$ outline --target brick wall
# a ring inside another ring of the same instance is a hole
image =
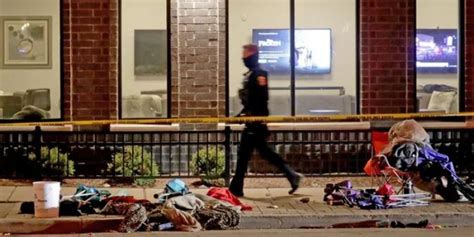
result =
[[[361,99],[362,113],[403,113],[415,111],[414,91],[415,81],[415,72],[413,66],[415,62],[414,41],[415,7],[414,9],[415,0],[361,0],[361,95]]]
[[[466,23],[465,28],[466,32],[465,47],[466,54],[465,55],[465,65],[466,69],[465,74],[466,75],[465,79],[465,83],[466,97],[465,99],[466,111],[474,111],[474,1],[470,0],[466,0],[465,14],[466,18]]]
[[[172,105],[171,116],[176,117],[225,116],[225,110],[225,4],[224,0],[171,0],[171,26],[172,40],[171,44],[172,64]]]
[[[64,0],[63,10],[64,20],[64,67],[65,71],[64,80],[64,111],[66,120],[103,119],[112,119],[117,117],[117,107],[118,101],[117,94],[117,61],[118,23],[117,0]]]

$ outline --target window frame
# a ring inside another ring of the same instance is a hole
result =
[[[459,39],[458,44],[458,70],[457,74],[458,76],[458,113],[466,112],[465,75],[465,35],[465,0],[458,0],[458,35]],[[418,103],[417,93],[418,75],[416,63],[416,45],[414,45],[413,54],[415,58],[415,62],[413,66],[414,74],[414,85],[413,92],[414,96],[413,100],[415,111],[415,113],[420,113]],[[414,7],[414,38],[416,38],[418,27],[417,22],[418,16],[417,12],[418,6],[418,0],[413,1]],[[464,121],[464,118],[452,118],[447,120],[460,121]]]
[[[59,8],[59,40],[60,44],[59,49],[59,78],[60,82],[59,89],[60,89],[59,94],[59,102],[58,106],[60,115],[59,118],[52,118],[44,119],[38,122],[57,122],[65,120],[65,114],[64,107],[65,109],[64,96],[64,87],[65,85],[64,80],[65,76],[64,63],[64,4],[64,0],[58,0]],[[0,118],[0,124],[19,123],[23,120],[15,119],[10,119]],[[54,34],[52,37],[55,38]]]
[[[172,102],[172,89],[171,80],[172,76],[171,47],[171,0],[166,0],[166,30],[167,40],[166,44],[167,50],[167,73],[166,77],[167,113],[166,117],[156,117],[156,119],[161,118],[172,118],[172,108],[171,110]],[[122,36],[122,0],[118,0],[118,58],[117,56],[118,64],[117,62],[118,70],[117,74],[118,78],[118,86],[117,84],[118,94],[117,98],[118,100],[118,109],[117,111],[119,120],[130,119],[145,119],[143,118],[123,118],[122,113],[123,112],[122,108],[123,104],[122,95]]]
[[[290,110],[291,112],[290,116],[297,116],[296,111],[296,89],[295,50],[295,40],[296,20],[296,0],[288,0],[290,15],[289,24],[290,28],[290,94],[291,106]],[[355,23],[356,27],[355,29],[356,33],[355,35],[356,39],[355,41],[356,59],[355,67],[356,91],[355,96],[356,114],[360,114],[360,101],[361,97],[360,94],[361,83],[360,66],[360,6],[361,4],[360,0],[355,0]],[[226,10],[226,22],[225,27],[226,31],[226,35],[225,39],[226,43],[226,60],[225,71],[226,69],[225,86],[226,93],[225,102],[225,114],[228,118],[230,114],[230,74],[229,70],[230,66],[229,57],[230,52],[229,43],[229,13],[230,11],[229,0],[225,0]]]

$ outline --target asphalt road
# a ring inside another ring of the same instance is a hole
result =
[[[327,237],[380,237],[378,236],[388,237],[392,236],[397,237],[447,237],[451,236],[456,237],[474,237],[474,226],[472,227],[440,229],[433,230],[425,229],[331,229],[323,230],[319,229],[311,230],[245,230],[227,231],[205,232],[188,233],[178,232],[143,233],[126,234],[116,233],[85,234],[57,235],[63,237],[106,237],[125,236],[148,237],[154,237],[158,236],[163,237],[199,237],[204,236],[215,237],[219,237],[223,236],[228,237],[285,237],[289,236],[306,237],[322,236]],[[24,235],[28,237],[39,236],[41,235]]]

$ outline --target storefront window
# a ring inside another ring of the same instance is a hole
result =
[[[122,99],[121,104],[122,118],[143,118],[166,117],[168,113],[167,102],[167,87],[168,79],[167,62],[168,58],[167,33],[167,0],[121,0],[121,91]]]
[[[241,60],[241,46],[250,43],[257,44],[260,48],[260,66],[269,72],[269,84],[270,96],[269,107],[271,115],[310,115],[333,114],[352,114],[357,113],[357,100],[356,29],[356,0],[294,0],[295,7],[294,50],[291,50],[290,7],[292,3],[287,0],[240,0],[238,1],[229,1],[229,58],[230,82],[229,101],[231,115],[238,113],[241,107],[237,92],[241,86],[242,74],[246,71]],[[292,68],[290,55],[294,52],[295,62],[294,69],[295,75],[293,79],[291,72]],[[264,18],[261,9],[265,9]],[[296,96],[292,100],[292,92]]]
[[[61,119],[61,65],[60,0],[0,0],[0,116],[0,120],[24,120]]]
[[[438,112],[455,113],[459,111],[459,93],[461,89],[459,81],[459,48],[460,43],[459,32],[459,0],[417,0],[417,27],[416,46],[417,68],[417,106],[419,112]]]
[[[356,108],[356,86],[357,80],[356,51],[356,0],[295,0],[295,84],[295,111],[297,115],[353,114],[357,113]]]
[[[231,116],[239,113],[242,107],[237,92],[242,86],[243,74],[248,71],[243,64],[242,59],[242,46],[248,44],[253,43],[260,46],[260,63],[262,68],[268,71],[269,75],[268,82],[270,95],[269,108],[271,115],[291,115],[291,107],[290,88],[291,82],[289,57],[290,53],[289,31],[290,25],[290,0],[229,0],[229,47],[228,51],[229,55],[229,111]]]

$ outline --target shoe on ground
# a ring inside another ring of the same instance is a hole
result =
[[[288,193],[291,195],[295,193],[299,187],[302,180],[303,180],[304,176],[301,174],[297,173],[297,174],[292,184],[291,185],[291,189]]]
[[[238,192],[234,191],[231,189],[228,190],[235,196],[239,198],[244,196],[243,192]]]

